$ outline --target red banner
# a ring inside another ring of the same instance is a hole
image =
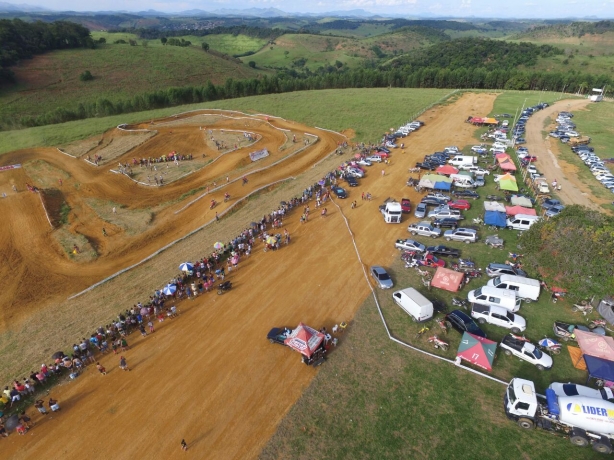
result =
[[[21,164],[14,164],[16,165],[0,166],[0,171],[16,169],[21,168]]]

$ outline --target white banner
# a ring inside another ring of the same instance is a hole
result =
[[[250,158],[253,162],[266,157],[270,155],[267,149],[261,149],[263,150],[256,151],[249,154]]]

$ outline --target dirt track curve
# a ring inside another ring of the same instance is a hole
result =
[[[549,186],[554,179],[561,186],[561,190],[556,192],[557,197],[563,204],[576,204],[585,206],[604,213],[604,211],[598,204],[606,201],[595,198],[587,185],[580,180],[577,175],[577,167],[560,159],[560,149],[561,145],[558,140],[548,136],[544,137],[542,132],[546,127],[545,125],[547,118],[554,120],[559,111],[574,111],[583,110],[591,102],[587,99],[577,99],[559,101],[543,110],[539,111],[528,120],[526,133],[527,147],[531,154],[538,156],[536,165],[538,169],[548,180]]]
[[[42,159],[53,167],[70,175],[59,188],[72,209],[71,227],[96,244],[99,256],[94,262],[77,264],[69,259],[64,251],[50,234],[51,229],[41,205],[39,195],[25,190],[25,183],[36,184],[23,168],[2,172],[0,176],[0,188],[7,191],[15,184],[19,193],[11,193],[0,204],[4,216],[12,216],[0,228],[0,246],[5,259],[0,270],[0,330],[4,330],[12,324],[35,313],[37,309],[61,300],[128,266],[141,260],[159,248],[173,241],[214,218],[216,212],[221,212],[235,200],[223,204],[224,191],[237,198],[264,185],[299,174],[334,150],[343,136],[277,119],[273,121],[274,127],[312,134],[320,138],[302,153],[276,168],[249,175],[249,184],[244,187],[237,181],[197,202],[179,214],[174,214],[197,195],[189,197],[166,207],[155,215],[155,225],[145,232],[132,236],[102,220],[85,202],[90,198],[108,200],[131,209],[143,209],[178,199],[181,195],[218,179],[218,185],[228,173],[231,180],[239,178],[239,173],[233,171],[244,162],[249,151],[266,148],[271,152],[277,152],[286,139],[282,131],[274,128],[261,117],[253,117],[249,130],[264,137],[252,149],[241,149],[219,157],[217,161],[178,181],[160,188],[137,185],[123,176],[108,172],[120,161],[127,163],[133,158],[165,155],[172,151],[192,151],[197,144],[212,157],[220,154],[206,149],[199,124],[189,123],[191,114],[185,116],[185,125],[178,127],[175,123],[182,118],[170,118],[174,123],[166,125],[160,121],[153,126],[159,133],[142,145],[107,165],[96,168],[86,162],[63,155],[53,148],[33,149],[5,154],[1,158],[2,166]],[[237,118],[216,122],[215,129],[244,129],[245,117],[236,114]],[[281,158],[278,153],[256,164],[260,169]],[[210,198],[216,199],[219,204],[213,211],[209,209]],[[116,128],[104,136],[121,135]],[[102,237],[102,227],[107,229],[109,238]],[[145,125],[133,128],[151,128]]]
[[[36,425],[26,436],[13,435],[1,441],[3,457],[19,459],[48,457],[50,452],[67,460],[89,458],[114,459],[159,458],[243,459],[256,457],[283,417],[318,371],[302,365],[298,354],[286,348],[269,344],[264,338],[271,326],[296,325],[300,320],[317,327],[351,319],[370,291],[342,216],[346,215],[364,263],[387,265],[397,254],[392,245],[395,238],[407,236],[407,219],[400,225],[385,225],[376,207],[386,197],[418,199],[416,193],[405,185],[409,169],[423,155],[449,145],[463,146],[474,142],[474,127],[464,122],[467,114],[489,114],[496,96],[489,94],[464,94],[456,103],[430,110],[421,117],[427,125],[406,140],[406,152],[394,151],[390,166],[372,166],[358,189],[350,189],[349,199],[327,204],[329,216],[323,219],[314,212],[308,223],[301,225],[296,211],[283,223],[292,235],[292,244],[275,252],[263,252],[259,245],[231,276],[235,288],[221,297],[210,293],[179,305],[183,313],[178,318],[156,324],[156,332],[144,338],[130,336],[132,348],[125,353],[131,372],[118,370],[118,356],[111,354],[100,359],[110,372],[105,377],[90,368],[80,378],[54,389],[51,395],[61,402],[62,412],[46,416],[32,415]],[[3,270],[3,290],[12,289],[10,296],[3,292],[2,305],[16,308],[23,295],[30,310],[37,307],[21,286],[15,284],[20,279],[33,280],[29,287],[38,289],[38,280],[44,272],[51,280],[41,280],[42,289],[50,289],[48,299],[71,293],[136,260],[212,217],[203,199],[176,220],[169,208],[153,231],[133,239],[110,244],[99,261],[78,268],[49,245],[46,233],[48,226],[35,194],[23,192],[0,203],[10,224],[1,226],[0,243],[16,274]],[[101,174],[49,149],[11,153],[2,157],[2,164],[24,162],[26,158],[42,158],[59,167],[70,169],[73,180],[81,182],[80,193],[101,194],[131,206],[143,206],[160,198],[159,192],[175,197],[203,182],[199,174],[160,190],[144,190],[110,174]],[[321,140],[311,151],[250,180],[251,187],[299,173],[335,148],[338,137],[305,126],[300,129],[320,135]],[[372,192],[373,202],[360,201],[361,191]],[[190,446],[188,454],[181,452],[179,442],[184,437]],[[234,185],[229,193],[240,195],[242,187]],[[12,179],[26,181],[19,170]],[[358,208],[350,209],[351,200],[358,200]]]

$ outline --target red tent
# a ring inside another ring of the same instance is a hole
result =
[[[499,166],[502,170],[511,171],[516,171],[517,169],[514,163],[509,159],[500,163]]]
[[[284,341],[284,344],[306,356],[308,358],[310,358],[324,340],[324,335],[318,331],[302,323],[300,323]]]
[[[459,348],[457,352],[457,356],[489,371],[492,370],[492,365],[496,351],[497,343],[482,337],[466,332],[464,332]]]
[[[536,215],[536,211],[534,209],[522,207],[523,206],[513,206],[511,207],[507,206],[505,207],[506,211],[506,214],[515,216],[515,215],[519,214],[532,215]]]
[[[460,171],[459,170],[451,165],[442,165],[437,168],[435,172],[439,174],[446,175],[456,174]]]
[[[446,290],[453,292],[457,292],[459,290],[463,280],[464,273],[440,267],[439,266],[431,283],[431,286]]]

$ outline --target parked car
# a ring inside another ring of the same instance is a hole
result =
[[[415,167],[426,170],[430,170],[432,171],[441,165],[439,165],[434,163],[426,162],[417,162],[415,166]]]
[[[517,334],[526,330],[526,320],[522,317],[507,310],[507,309],[495,306],[489,306],[474,303],[472,306],[471,316],[480,324],[485,324],[487,323],[506,328],[511,330],[512,333]]]
[[[379,163],[383,161],[382,157],[377,155],[373,155],[368,157],[365,159],[371,163]]]
[[[348,167],[346,170],[346,174],[352,175],[352,176],[360,178],[364,177],[364,172],[358,168]]]
[[[426,247],[426,251],[435,255],[439,256],[460,257],[461,251],[457,249],[448,247],[443,245],[438,245],[436,246],[432,246]]]
[[[428,213],[428,217],[433,219],[442,218],[451,218],[459,220],[463,219],[461,212],[457,210],[448,208],[447,207],[443,207],[434,210]]]
[[[337,196],[337,198],[343,199],[347,198],[347,193],[345,189],[341,187],[337,186],[333,186],[332,189],[333,193]]]
[[[401,208],[403,213],[410,213],[411,211],[411,202],[410,200],[406,198],[402,198],[401,201]]]
[[[432,205],[437,206],[446,205],[447,201],[439,199],[429,195],[426,196],[421,199],[421,203],[425,204],[426,205]]]
[[[527,277],[527,273],[520,269],[514,267],[508,264],[490,263],[486,268],[486,272],[489,277],[493,277],[501,275],[514,275],[523,277]]]
[[[437,257],[432,254],[426,253],[418,262],[419,266],[436,267],[445,267],[445,261],[442,260],[437,258]]]
[[[554,199],[546,199],[541,205],[542,209],[544,209],[546,210],[554,206],[559,205],[562,203],[558,200]]]
[[[478,166],[470,166],[467,170],[475,175],[479,175],[482,176],[486,175],[490,175],[490,171],[486,169],[482,168]]]
[[[461,198],[469,198],[474,199],[474,200],[479,198],[479,194],[477,192],[470,190],[456,190],[451,193],[456,197]]]
[[[475,187],[480,187],[485,186],[485,182],[484,177],[485,176],[479,175],[475,177],[474,182]]]
[[[293,328],[287,327],[275,327],[270,330],[267,335],[267,339],[271,343],[285,345],[284,341],[291,332]]]
[[[358,182],[356,178],[352,176],[347,176],[346,175],[345,180],[350,187],[354,187],[358,186]]]
[[[393,282],[386,270],[380,266],[372,266],[370,271],[372,276],[375,280],[377,285],[382,289],[388,289],[393,287]]]
[[[372,164],[372,162],[371,162],[365,158],[362,158],[358,160],[355,162],[359,165],[364,166],[371,166]]]
[[[448,203],[449,208],[453,209],[462,210],[468,210],[472,207],[468,201],[461,199],[458,200],[455,200]]]
[[[477,336],[486,338],[486,335],[473,319],[463,312],[459,310],[454,310],[445,316],[445,319],[448,325],[456,330],[462,334],[465,332],[468,332]]]
[[[441,236],[441,230],[432,226],[429,222],[423,221],[424,222],[413,223],[408,226],[408,230],[411,234],[425,236],[435,238]]]
[[[450,228],[454,229],[458,227],[459,222],[457,219],[453,218],[439,218],[432,221],[432,225],[437,228]]]
[[[426,250],[426,246],[412,239],[397,239],[394,246],[398,249],[408,251],[414,251],[423,252]]]
[[[553,217],[561,213],[565,207],[564,205],[557,205],[548,209],[545,214],[547,218],[548,217]]]
[[[448,230],[444,233],[444,238],[448,241],[461,241],[467,243],[476,242],[478,238],[477,235],[477,231],[473,229],[463,228],[456,228],[458,229]]]
[[[417,205],[414,212],[415,217],[419,218],[423,218],[426,216],[427,208],[427,204],[423,202],[421,202],[417,204]]]
[[[442,204],[442,202],[447,202],[451,200],[450,196],[440,193],[430,193],[425,196],[421,201],[426,202],[431,199],[439,200],[440,203],[428,203],[431,204]]]

